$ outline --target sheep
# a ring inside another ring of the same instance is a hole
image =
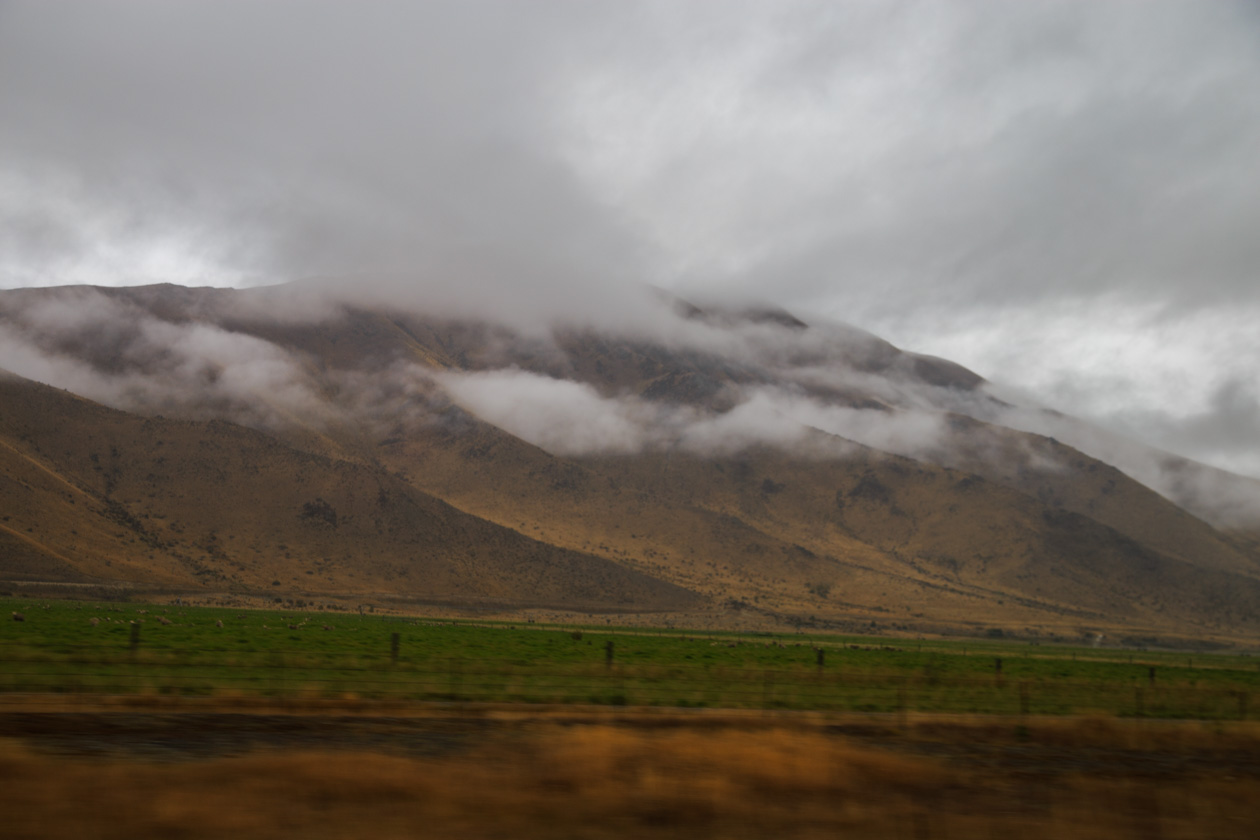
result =
[[[93,616],[89,621],[90,626],[95,627],[99,625],[99,618]]]
[[[13,620],[19,622],[25,622],[25,614],[14,611],[12,615]]]
[[[172,624],[171,620],[164,616],[158,616],[157,618],[158,622],[164,626],[167,626]]]
[[[222,620],[217,620],[215,626],[221,629],[224,625]]]

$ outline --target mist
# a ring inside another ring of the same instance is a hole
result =
[[[942,411],[992,418],[992,404],[968,390],[915,380],[915,360],[892,345],[949,359],[1101,431],[1260,478],[1258,292],[1260,69],[1253,3],[1191,3],[653,2],[603,6],[567,1],[398,3],[123,2],[0,4],[0,287],[168,284],[246,288],[255,294],[222,298],[201,327],[142,319],[134,336],[104,323],[90,325],[96,349],[112,347],[130,367],[86,366],[63,346],[86,324],[67,311],[58,346],[11,322],[4,326],[1,364],[130,410],[200,403],[257,425],[345,422],[337,413],[374,398],[366,381],[333,382],[302,356],[244,328],[254,318],[317,324],[356,307],[398,307],[443,318],[496,322],[515,340],[554,346],[553,331],[592,329],[727,360],[747,374],[720,413],[663,417],[632,394],[559,392],[602,423],[583,445],[593,451],[725,438],[705,424],[746,419],[751,438],[790,440],[800,426],[914,455],[932,451]],[[795,339],[768,324],[662,317],[648,285],[716,309],[770,301],[812,325]],[[1162,454],[1134,456],[1126,470],[1168,493],[1186,481],[1162,467]],[[503,352],[497,384],[539,394],[555,386],[512,378],[512,352]],[[1046,426],[1044,430],[1100,456],[1124,449]],[[454,386],[494,411],[486,382]],[[522,421],[522,432],[546,440],[547,423]],[[413,371],[383,392],[418,388]],[[563,354],[554,355],[548,377],[564,379]],[[758,409],[773,383],[777,413]],[[350,407],[329,412],[329,392]],[[105,308],[123,322],[137,313]],[[898,430],[882,440],[880,419]]]
[[[680,450],[706,456],[728,456],[752,447],[772,447],[791,454],[839,458],[850,456],[861,447],[913,457],[941,445],[941,419],[928,413],[867,410],[832,405],[786,389],[771,387],[740,389],[729,397],[735,406],[724,412],[702,411],[692,407],[663,404],[628,395],[605,398],[591,385],[547,377],[516,369],[441,375],[436,378],[453,400],[481,418],[556,455],[577,456]],[[815,434],[820,431],[838,438],[824,445]]]
[[[284,435],[301,430],[324,434],[394,437],[446,422],[452,406],[556,456],[575,458],[678,452],[718,458],[767,447],[793,458],[820,460],[893,455],[966,470],[1008,472],[1015,456],[1024,469],[1050,473],[1071,469],[1072,449],[1058,456],[1031,442],[1013,454],[1003,430],[1014,429],[1060,442],[1108,464],[1214,523],[1243,528],[1260,521],[1260,496],[1253,481],[1200,466],[1091,424],[1050,410],[1025,393],[986,382],[949,362],[910,355],[860,330],[830,322],[815,326],[761,305],[708,310],[641,288],[634,309],[615,327],[562,319],[515,329],[512,321],[461,320],[449,310],[439,315],[390,303],[350,305],[321,286],[296,285],[234,292],[153,287],[115,292],[87,287],[0,294],[0,353],[8,370],[130,412],[226,420]],[[431,347],[453,341],[451,361],[421,363],[398,347],[384,355],[356,342],[362,325],[376,324],[402,330],[452,330]],[[664,388],[618,386],[617,364],[626,364],[636,377],[651,358],[666,359]],[[306,347],[310,336],[349,340],[350,356],[322,357]],[[702,386],[670,384],[679,373]],[[959,425],[961,415],[984,425]]]

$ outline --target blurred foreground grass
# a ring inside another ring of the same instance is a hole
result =
[[[635,725],[631,715],[618,722],[540,723],[497,730],[455,753],[421,759],[377,752],[263,752],[205,761],[156,762],[47,756],[20,742],[0,742],[0,804],[5,836],[28,838],[267,837],[344,838],[592,838],[956,838],[987,837],[1056,838],[1249,837],[1260,817],[1260,801],[1255,797],[1260,729],[1250,724],[1168,724],[1100,718],[1044,720],[1021,726],[915,719],[905,731],[846,734],[812,723],[702,725],[696,721]]]

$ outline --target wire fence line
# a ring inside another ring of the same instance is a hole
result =
[[[139,650],[111,650],[75,645],[0,646],[0,692],[105,694],[238,695],[269,697],[342,697],[456,703],[491,702],[558,703],[757,709],[887,712],[921,711],[1023,715],[1102,713],[1141,717],[1250,720],[1251,692],[1245,685],[1192,686],[1133,680],[1023,679],[996,674],[987,678],[922,671],[876,671],[832,666],[745,667],[726,665],[596,663],[516,662],[458,657],[406,659],[393,646],[389,654],[323,655],[307,650],[240,652],[227,647]]]

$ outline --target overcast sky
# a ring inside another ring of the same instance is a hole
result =
[[[733,2],[160,2],[0,2],[0,287],[70,283],[250,285],[308,277],[386,277],[432,291],[434,282],[540,311],[576,300],[612,300],[631,283],[652,283],[695,296],[757,298],[782,304],[800,316],[852,322],[909,349],[945,356],[1054,407],[1217,465],[1260,477],[1260,6],[1247,2]]]

